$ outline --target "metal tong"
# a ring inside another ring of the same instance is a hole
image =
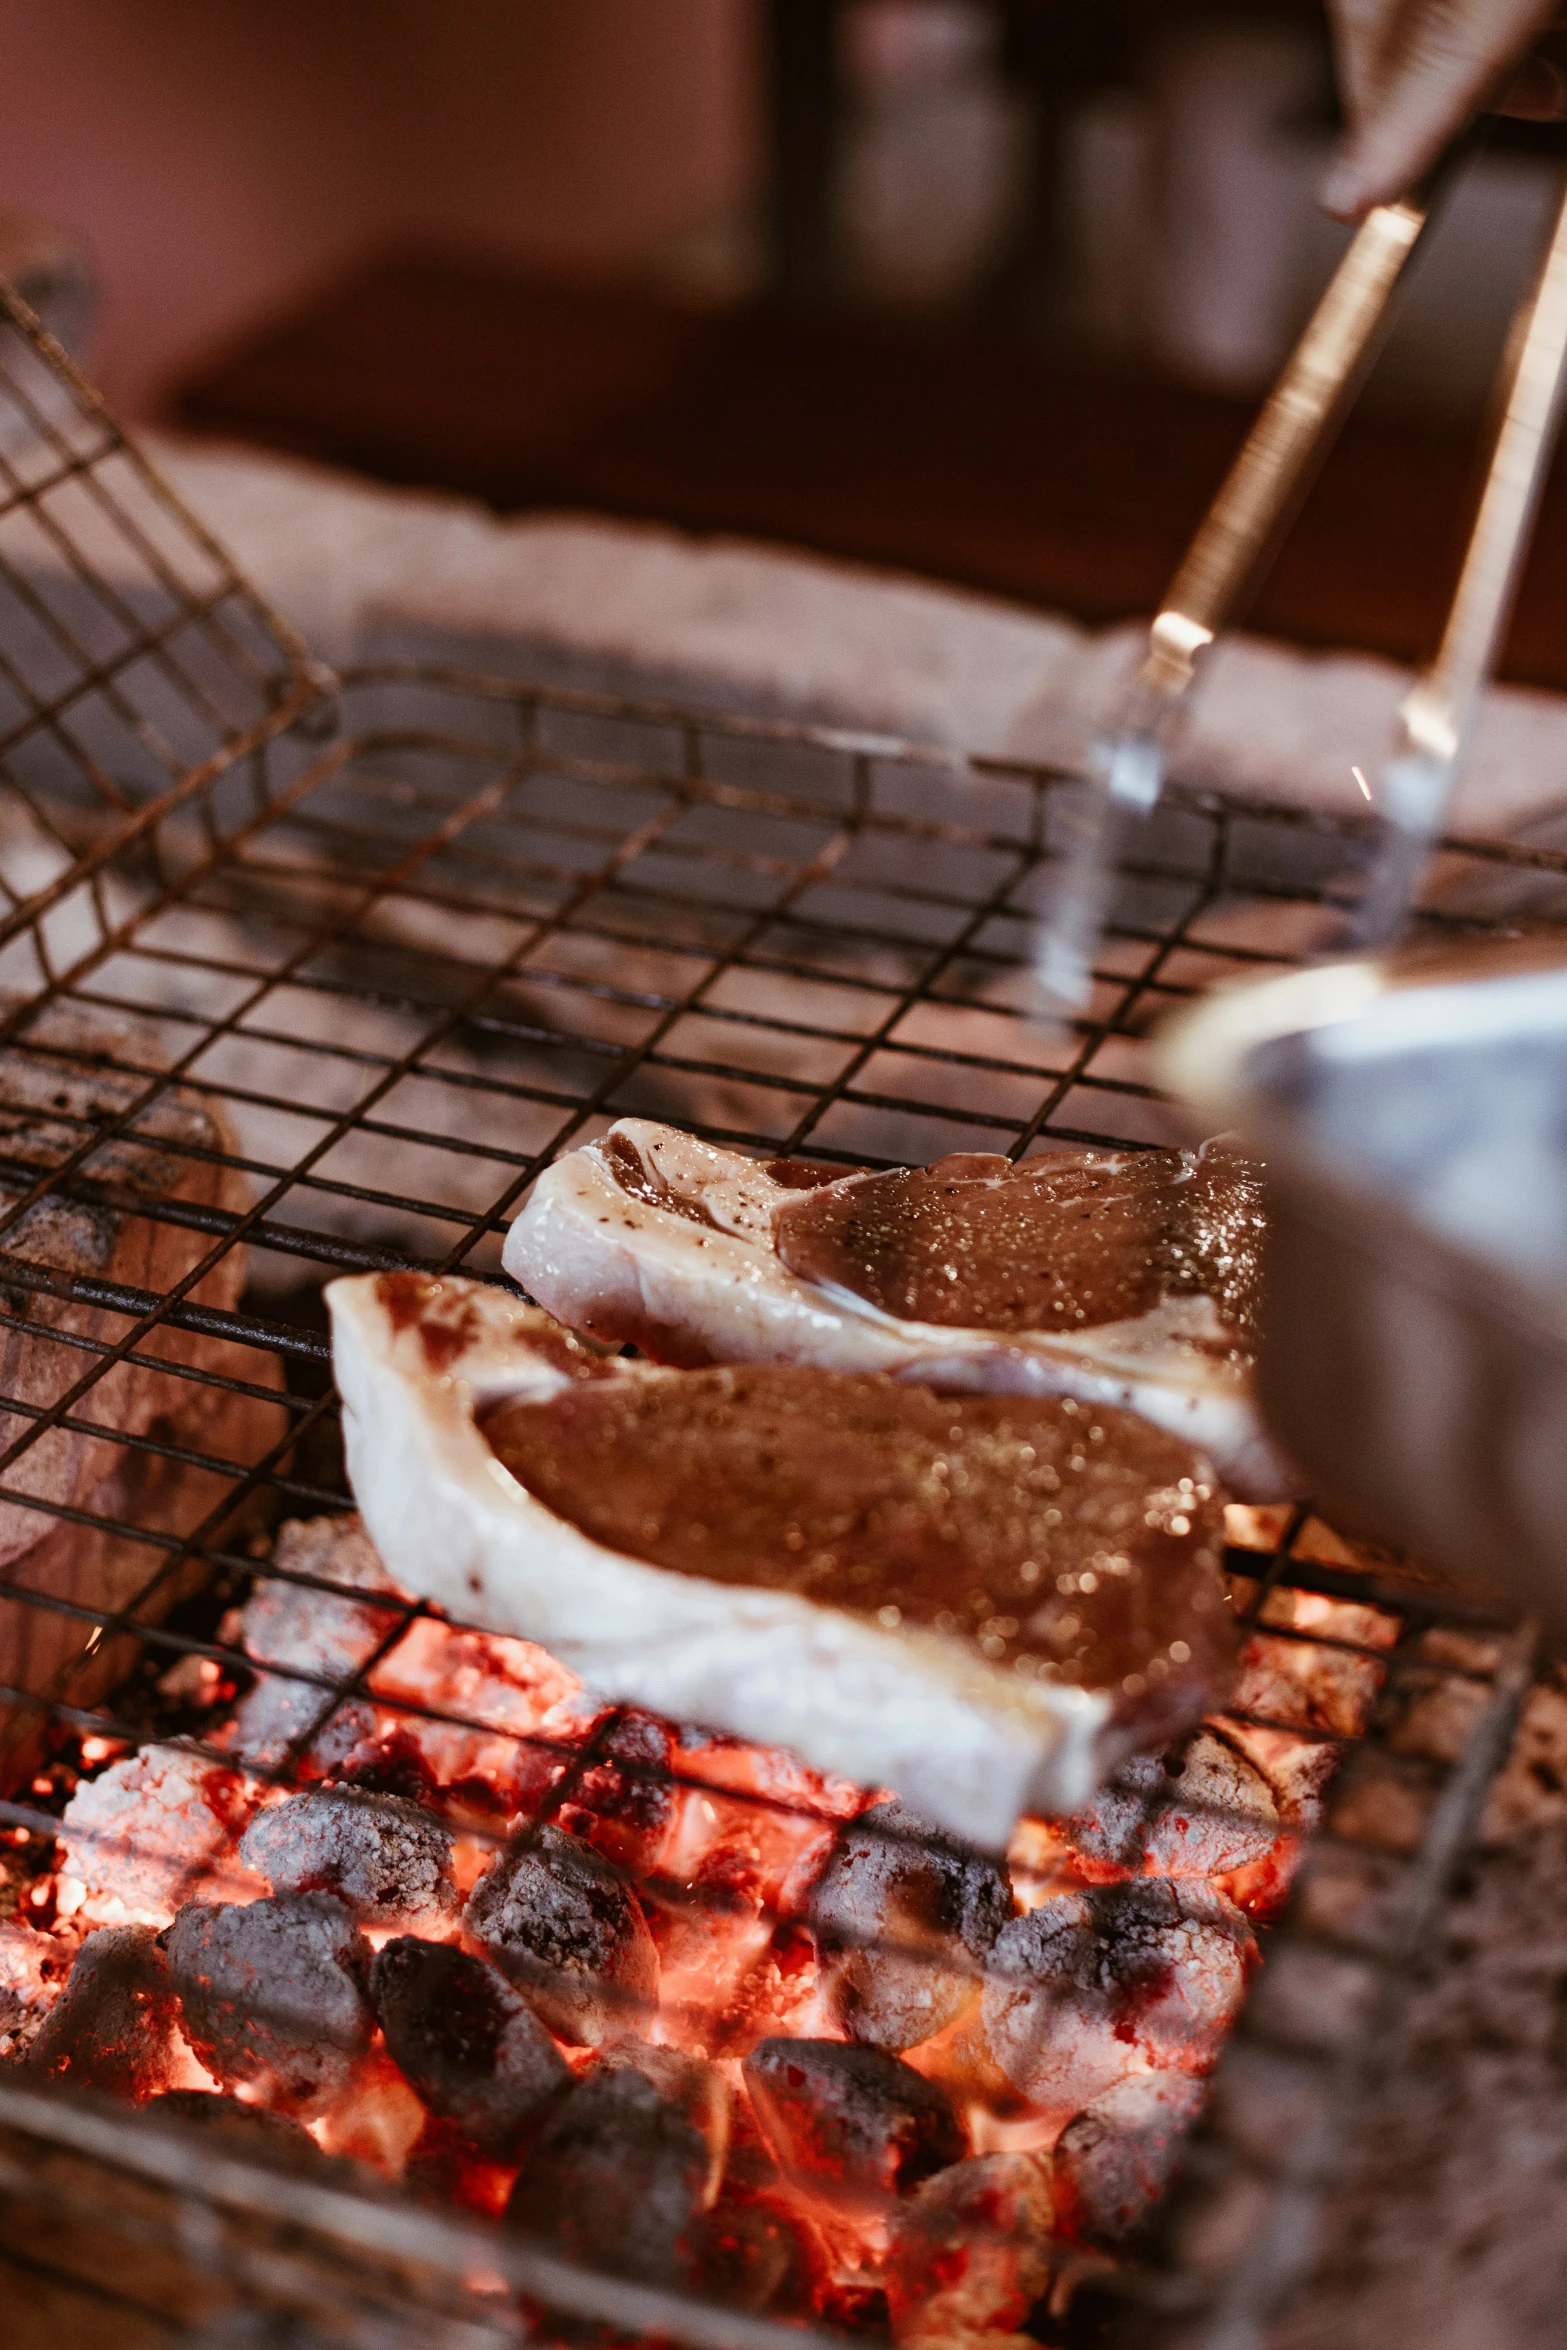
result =
[[[1567,191],[1566,187],[1537,280],[1516,315],[1501,373],[1505,394],[1486,480],[1439,652],[1400,708],[1397,746],[1380,772],[1375,802],[1382,826],[1354,929],[1354,944],[1363,950],[1394,944],[1405,926],[1431,848],[1439,833],[1508,616],[1561,419],[1567,376]]]
[[[1116,860],[1130,822],[1151,812],[1161,792],[1168,735],[1193,683],[1200,657],[1218,633],[1343,408],[1347,392],[1429,216],[1427,203],[1408,201],[1374,209],[1356,233],[1190,545],[1150,631],[1148,647],[1116,733],[1092,747],[1087,801],[1078,804],[1038,937],[1036,970],[1045,993],[1068,1011],[1080,1010],[1091,994],[1093,959],[1112,892]]]

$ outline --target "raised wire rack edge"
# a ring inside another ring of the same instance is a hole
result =
[[[344,681],[341,732],[326,742],[279,734],[140,809],[132,828],[77,799],[55,821],[92,860],[12,932],[6,1048],[16,1071],[93,1070],[108,1100],[56,1109],[47,1163],[5,1162],[6,1285],[56,1314],[48,1334],[71,1368],[47,1396],[8,1391],[0,1507],[102,1538],[116,1561],[108,1585],[53,1587],[15,1540],[0,1590],[7,1621],[49,1619],[43,1670],[5,1676],[13,1737],[35,1755],[38,1726],[111,1742],[195,1730],[156,1698],[156,1682],[182,1657],[237,1678],[254,1670],[202,1595],[280,1573],[255,1555],[265,1518],[341,1508],[313,1287],[326,1272],[411,1265],[496,1276],[496,1241],[537,1167],[626,1109],[654,1113],[741,1146],[884,1163],[961,1148],[1158,1140],[1164,1127],[1140,1061],[1148,1016],[1195,986],[1278,962],[1348,887],[1353,828],[1194,794],[1178,798],[1123,887],[1089,1018],[1054,1040],[1033,1025],[1025,970],[1034,881],[1052,849],[1051,800],[1071,779],[1004,762],[959,765],[836,734],[400,670]],[[1297,1590],[1384,1610],[1398,1635],[1364,1658],[1395,1716],[1435,1671],[1514,1698],[1484,1611],[1345,1561],[1297,1511],[1266,1550],[1231,1555],[1272,1638],[1305,1641],[1280,1598]],[[28,1218],[53,1201],[101,1213],[125,1207],[184,1253],[162,1287],[56,1269],[27,1251]],[[159,1524],[92,1489],[52,1495],[26,1464],[59,1436],[202,1480],[200,1509]],[[196,1427],[124,1428],[93,1399],[110,1373],[140,1367],[202,1400]],[[1402,1754],[1394,1773],[1423,1779],[1431,1820],[1405,1858],[1416,1909],[1451,1861],[1450,1760]],[[318,1696],[308,1734],[364,1693],[369,1664],[350,1676],[293,1674]],[[271,1421],[228,1449],[207,1440],[217,1401]],[[1469,1818],[1496,1757],[1495,1712],[1470,1743]],[[1472,865],[1555,880],[1563,860],[1485,850]],[[2,1810],[13,1831],[48,1837],[57,1812],[18,1793]],[[672,2300],[669,2331],[707,2341],[715,2320]],[[222,1285],[243,1241],[254,1250],[247,1293]],[[1471,1640],[1458,1663],[1432,1661],[1430,1634]],[[150,1135],[164,1171],[151,1187],[134,1179]],[[1275,1930],[1266,1984],[1290,1935],[1311,1933],[1310,1919]],[[403,1710],[472,1730],[472,1718],[413,1703]],[[280,1397],[269,1362],[293,1364],[293,1392]],[[1347,2041],[1303,2059],[1341,2067]],[[381,1655],[410,1621],[392,1610]],[[1364,1752],[1384,1760],[1377,1716]]]

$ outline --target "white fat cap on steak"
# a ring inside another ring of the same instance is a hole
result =
[[[845,1372],[886,1372],[955,1392],[1061,1395],[1135,1413],[1204,1452],[1239,1499],[1276,1500],[1299,1482],[1260,1423],[1249,1370],[1225,1358],[1214,1303],[1205,1296],[1174,1297],[1133,1318],[1076,1331],[998,1332],[899,1319],[841,1287],[795,1275],[773,1244],[773,1213],[797,1194],[771,1176],[765,1165],[653,1122],[624,1118],[602,1139],[558,1159],[539,1178],[507,1235],[505,1270],[559,1321],[603,1341],[638,1344],[660,1361],[680,1363],[792,1362]]]
[[[568,1341],[541,1314],[484,1283],[376,1275],[340,1280],[327,1288],[349,1475],[365,1526],[396,1582],[466,1624],[541,1644],[603,1696],[795,1752],[815,1768],[895,1790],[911,1805],[960,1838],[999,1850],[1022,1813],[1076,1811],[1127,1750],[1107,1695],[1005,1673],[958,1642],[910,1627],[893,1630],[795,1595],[669,1571],[605,1548],[532,1497],[492,1452],[475,1413],[507,1397],[547,1398],[570,1380],[559,1358]]]

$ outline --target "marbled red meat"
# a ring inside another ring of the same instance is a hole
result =
[[[543,1171],[505,1241],[504,1266],[532,1297],[572,1328],[682,1367],[777,1360],[848,1372],[884,1371],[950,1392],[1058,1394],[1134,1410],[1202,1447],[1237,1493],[1262,1501],[1296,1489],[1296,1472],[1278,1453],[1257,1415],[1252,1379],[1265,1219],[1259,1169],[1222,1138],[1193,1151],[1046,1151],[1017,1165],[995,1155],[957,1154],[925,1167],[839,1173],[745,1158],[648,1121],[628,1119]]]
[[[1256,1175],[1238,1155],[1212,1145],[1200,1155],[1172,1151],[1047,1153],[1015,1165],[1001,1156],[960,1153],[921,1167],[851,1177],[786,1198],[774,1214],[775,1248],[791,1273],[842,1289],[904,1321],[1007,1332],[1073,1330],[1140,1317],[1173,1295],[1207,1295],[1238,1346],[1254,1340],[1262,1214]]]
[[[544,1399],[508,1399],[481,1416],[490,1447],[526,1490],[608,1549],[709,1581],[781,1590],[893,1624],[927,1627],[988,1659],[1089,1688],[1125,1689],[1130,1676],[1161,1685],[1175,1715],[1194,1710],[1230,1661],[1230,1629],[1220,1576],[1222,1505],[1201,1460],[1177,1441],[1126,1413],[1087,1410],[1071,1400],[978,1396],[947,1398],[883,1377],[857,1377],[790,1364],[572,1381]]]

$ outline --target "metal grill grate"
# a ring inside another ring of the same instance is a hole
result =
[[[12,307],[0,367],[0,876],[1,1098],[32,1104],[34,1119],[0,1124],[0,1756],[13,1894],[59,1890],[46,1866],[72,1772],[149,1738],[204,1744],[257,1672],[303,1693],[272,1773],[285,1781],[356,1704],[495,1736],[472,1709],[376,1696],[375,1675],[420,1611],[382,1599],[380,1633],[349,1671],[255,1663],[226,1614],[253,1586],[354,1593],[268,1547],[272,1524],[345,1509],[318,1289],[327,1274],[409,1265],[498,1279],[499,1240],[536,1170],[627,1112],[666,1117],[726,1144],[861,1163],[1166,1136],[1142,1061],[1145,1028],[1182,993],[1311,951],[1354,886],[1354,827],[1189,792],[1173,798],[1122,881],[1088,1016],[1053,1038],[1030,1019],[1025,943],[1072,779],[1006,762],[960,763],[861,738],[402,670],[325,683]],[[1300,2266],[1299,2212],[1327,2171],[1505,1743],[1527,1662],[1484,1616],[1387,1562],[1348,1554],[1300,1511],[1251,1518],[1231,1556],[1258,1639],[1351,1659],[1362,1695],[1353,1721],[1304,1710],[1284,1726],[1358,1750],[1236,2042],[1137,2324],[1238,2346]],[[0,2071],[0,2251],[43,2338],[67,2289],[96,2303],[101,2338],[159,2340],[233,2302],[312,2313],[328,2338],[512,2340],[514,2289],[566,2319],[700,2343],[802,2340],[757,2318],[586,2273],[433,2207],[415,2215],[343,2183],[326,2190]],[[1455,847],[1434,922],[1478,928],[1501,879],[1555,887],[1567,859]],[[120,610],[94,573],[94,531],[134,528],[149,573],[146,608]],[[610,1752],[613,1716],[584,1744],[504,1731],[565,1764],[557,1809]],[[1083,2331],[1102,2296],[1081,2267],[1059,2280],[1052,2326]],[[629,1783],[668,1774],[618,1760]]]

